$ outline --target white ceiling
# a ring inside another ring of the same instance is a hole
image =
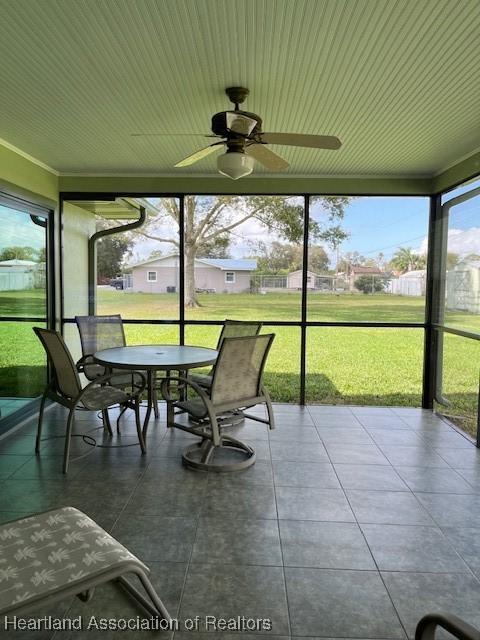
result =
[[[172,169],[175,162],[209,142],[200,134],[208,133],[211,114],[230,107],[224,92],[226,86],[243,85],[251,89],[245,108],[263,116],[265,131],[293,132],[336,135],[344,142],[340,152],[273,146],[290,164],[289,175],[432,175],[480,148],[480,2],[476,0],[19,0],[0,0],[1,29],[0,48],[0,138],[63,173],[189,175],[216,174],[214,156],[186,169]],[[130,135],[139,132],[157,132],[169,135],[139,138]],[[257,164],[255,175],[265,171]]]

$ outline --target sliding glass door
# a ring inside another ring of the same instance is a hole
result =
[[[48,326],[50,293],[48,285],[51,266],[48,259],[49,217],[48,211],[0,194],[0,428],[8,417],[23,408],[42,393],[47,379],[46,362],[43,351],[32,330],[32,326]]]

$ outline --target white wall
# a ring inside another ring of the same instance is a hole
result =
[[[88,314],[88,239],[95,231],[95,215],[72,204],[65,202],[63,212],[63,275],[64,297],[64,317],[71,317]],[[66,324],[64,328],[64,336],[75,360],[81,357],[80,342],[76,325]]]

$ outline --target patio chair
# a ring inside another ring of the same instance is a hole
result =
[[[425,616],[418,622],[415,633],[415,640],[434,640],[437,629],[443,629],[460,640],[480,640],[480,632],[474,627],[463,620],[452,614],[432,613]]]
[[[171,622],[171,617],[149,580],[149,568],[84,513],[72,507],[62,507],[16,520],[0,525],[0,542],[3,548],[1,554],[3,564],[0,573],[0,614],[7,615],[27,614],[38,607],[49,606],[58,601],[75,596],[86,602],[92,598],[96,586],[115,580],[154,618]],[[128,574],[136,575],[146,592],[148,599],[126,578]]]
[[[226,319],[223,324],[217,343],[216,350],[219,351],[222,343],[225,338],[230,337],[253,336],[258,335],[262,327],[262,323],[250,321],[239,321]],[[214,365],[208,374],[193,373],[189,375],[190,379],[197,384],[208,389],[210,389],[212,382],[214,369]]]
[[[53,380],[46,388],[42,396],[40,406],[35,451],[38,455],[40,450],[43,416],[45,403],[48,398],[69,409],[65,435],[65,443],[63,461],[63,473],[67,474],[69,463],[70,451],[75,412],[77,408],[94,411],[101,411],[104,419],[104,427],[111,437],[112,433],[107,408],[118,405],[133,409],[135,413],[137,434],[142,453],[146,451],[140,420],[140,413],[139,409],[140,397],[146,386],[145,376],[139,372],[132,372],[132,386],[130,392],[111,384],[116,374],[107,374],[96,378],[82,389],[77,369],[69,351],[61,335],[55,331],[34,327],[33,330],[42,343],[53,369]],[[95,439],[88,435],[80,435],[87,444],[96,445]]]
[[[225,433],[225,426],[218,418],[228,411],[247,409],[261,403],[266,405],[268,418],[264,419],[254,415],[244,414],[248,418],[269,425],[270,430],[275,428],[273,410],[269,395],[262,383],[263,372],[274,334],[255,335],[223,339],[213,374],[212,384],[209,393],[190,378],[181,376],[165,378],[161,386],[162,395],[167,402],[167,426],[177,428],[199,436],[202,440],[184,449],[182,458],[185,465],[195,469],[217,471],[239,471],[255,463],[255,452],[252,447]],[[191,424],[175,422],[175,409],[180,409],[199,422]],[[227,458],[222,462],[222,455],[216,455],[230,450],[243,454],[243,460],[237,461]],[[182,400],[182,392],[185,387],[192,388],[199,397],[188,400]],[[181,399],[172,397],[176,386]],[[215,463],[215,458],[219,459],[219,463]]]
[[[74,316],[79,331],[82,351],[82,357],[77,363],[77,368],[90,382],[107,373],[106,368],[94,362],[93,354],[98,351],[111,348],[126,346],[126,339],[121,314],[114,315]],[[116,386],[129,385],[131,381],[131,373],[120,369],[113,370]],[[153,388],[153,406],[155,418],[159,417],[158,403],[156,389]],[[120,414],[117,420],[117,432],[119,426]]]

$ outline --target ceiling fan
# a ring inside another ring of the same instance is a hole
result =
[[[274,144],[335,150],[340,149],[341,143],[337,137],[316,135],[285,133],[263,133],[262,128],[262,119],[256,114],[241,110],[239,106],[244,102],[249,93],[248,88],[238,87],[231,87],[226,89],[227,96],[234,105],[234,109],[217,113],[212,118],[212,127],[213,137],[219,137],[221,140],[197,151],[175,164],[175,168],[189,166],[217,151],[225,144],[226,152],[217,158],[217,167],[220,173],[233,179],[237,179],[250,174],[254,166],[255,159],[271,171],[281,171],[286,169],[290,166],[284,159],[269,149],[266,145]]]

